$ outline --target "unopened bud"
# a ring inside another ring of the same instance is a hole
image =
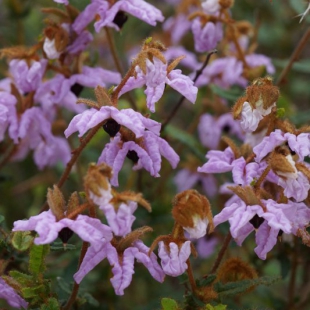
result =
[[[84,184],[85,190],[90,199],[96,204],[100,206],[108,203],[112,199],[111,188],[108,178],[111,178],[112,175],[111,168],[105,164],[96,165],[92,164],[89,168],[87,173],[84,179]]]
[[[55,216],[57,220],[64,218],[65,208],[65,201],[62,193],[59,188],[55,185],[54,185],[53,189],[48,189],[47,197],[47,201],[50,208],[52,212]]]
[[[212,214],[209,201],[205,196],[201,195],[195,190],[188,190],[182,192],[175,196],[173,203],[172,215],[177,223],[182,226],[184,230],[188,232],[191,238],[200,238],[204,236],[208,231],[209,233],[213,231],[214,227]]]

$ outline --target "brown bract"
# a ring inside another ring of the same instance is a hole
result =
[[[178,194],[174,197],[173,204],[172,214],[176,222],[183,227],[189,227],[193,228],[195,226],[194,219],[198,217],[202,220],[207,218],[209,222],[208,227],[208,233],[212,232],[214,228],[213,219],[211,208],[208,199],[204,196],[200,194],[195,190],[187,190]]]

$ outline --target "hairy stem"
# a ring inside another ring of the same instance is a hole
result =
[[[162,132],[166,126],[174,116],[182,104],[185,98],[183,95],[179,100],[175,107],[165,121],[163,122],[162,127]],[[208,64],[212,55],[215,53],[217,53],[217,50],[215,49],[211,51],[208,54],[204,63],[200,69],[196,71],[196,74],[193,80],[194,84],[196,82],[198,78],[202,73],[205,68]]]
[[[189,280],[193,294],[195,292],[197,287],[196,288],[196,284],[192,269],[189,257],[186,262],[188,267],[187,270],[187,272]]]

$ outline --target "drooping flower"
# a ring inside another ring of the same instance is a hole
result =
[[[84,241],[88,242],[96,249],[97,249],[107,242],[111,240],[113,236],[110,227],[107,226],[101,223],[99,219],[92,218],[85,215],[80,215],[74,220],[64,218],[58,221],[53,213],[49,210],[42,213],[36,216],[32,216],[29,220],[23,220],[15,221],[13,231],[28,231],[35,230],[39,236],[34,239],[34,243],[38,245],[41,244],[48,244],[57,239],[59,232],[66,227],[70,228],[74,232]]]
[[[167,63],[165,63],[161,60],[153,56],[153,62],[146,58],[146,71],[145,75],[142,69],[137,65],[135,69],[137,74],[136,77],[131,77],[122,89],[119,95],[121,95],[133,89],[143,87],[141,86],[146,85],[145,93],[147,97],[147,106],[151,112],[155,112],[155,103],[162,97],[165,88],[165,84],[167,84],[180,93],[187,99],[192,103],[195,103],[197,95],[198,89],[193,85],[193,81],[187,76],[183,75],[181,70],[177,69],[168,72],[168,68]]]
[[[21,308],[27,309],[28,307],[28,303],[21,297],[16,293],[14,289],[10,286],[1,278],[0,279],[0,299],[5,299],[10,306],[20,309]]]
[[[190,241],[186,241],[181,245],[179,247],[177,243],[171,242],[166,245],[163,240],[158,243],[159,248],[158,255],[161,260],[161,265],[165,274],[175,277],[183,274],[188,267],[186,262],[189,257],[191,253]]]
[[[164,156],[170,163],[173,168],[175,168],[179,161],[179,157],[166,141],[155,134],[151,131],[144,131],[143,137],[140,138],[139,141],[129,141],[125,142],[121,140],[121,135],[118,133],[112,141],[106,145],[101,155],[98,160],[98,164],[103,162],[112,167],[113,171],[113,176],[110,183],[114,186],[118,186],[118,174],[125,160],[126,156],[131,159],[135,163],[134,168],[135,170],[143,168],[147,170],[153,177],[160,177],[159,172],[161,168],[161,156]]]

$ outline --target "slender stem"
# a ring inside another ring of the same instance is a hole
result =
[[[192,292],[195,292],[197,287],[196,288],[196,284],[192,269],[189,257],[186,262],[188,267],[187,270],[187,272],[189,280],[192,290]]]
[[[94,127],[88,134],[81,142],[79,147],[71,153],[73,154],[70,161],[68,162],[65,170],[62,175],[57,184],[57,185],[60,189],[66,181],[71,171],[73,166],[77,160],[80,154],[96,133],[102,126],[104,122],[101,122],[101,123]],[[46,201],[45,203],[42,208],[41,207],[40,213],[44,211],[48,210],[48,205]]]
[[[298,237],[294,236],[294,248],[292,262],[291,273],[289,282],[288,293],[288,304],[287,309],[293,309],[294,307],[295,288],[296,282],[296,274],[298,262],[297,263],[298,253],[298,243],[297,238]]]
[[[280,75],[276,84],[277,85],[279,86],[280,85],[284,82],[286,77],[288,73],[291,69],[293,65],[293,64],[297,59],[302,51],[306,45],[307,42],[310,37],[310,27],[303,36],[296,47],[290,58],[289,62],[285,68],[283,70]]]
[[[165,121],[163,122],[162,127],[162,132],[166,126],[174,116],[182,104],[185,98],[183,95],[179,100],[175,107]],[[217,53],[217,50],[215,49],[211,51],[208,54],[204,63],[200,69],[196,71],[196,74],[193,80],[194,84],[196,82],[198,78],[202,73],[205,68],[208,64],[212,55],[215,53]]]
[[[85,210],[89,208],[89,203],[85,203],[81,205],[67,216],[66,217],[66,218],[71,219],[73,219],[78,215]]]
[[[219,266],[220,265],[225,253],[232,238],[231,234],[229,231],[225,238],[221,250],[220,250],[215,262],[210,272],[210,274],[212,274],[216,272]],[[203,277],[206,278],[207,276],[207,275]]]
[[[62,309],[63,310],[69,310],[74,303],[76,299],[78,292],[79,288],[79,284],[78,284],[75,282],[70,296],[66,304]],[[78,266],[78,270],[84,258],[87,251],[88,247],[89,244],[87,242],[83,242],[83,243],[79,260]]]
[[[118,57],[115,46],[114,41],[111,34],[110,30],[111,29],[107,27],[103,28],[105,29],[106,35],[111,52],[115,65],[119,73],[123,76],[124,73]]]

